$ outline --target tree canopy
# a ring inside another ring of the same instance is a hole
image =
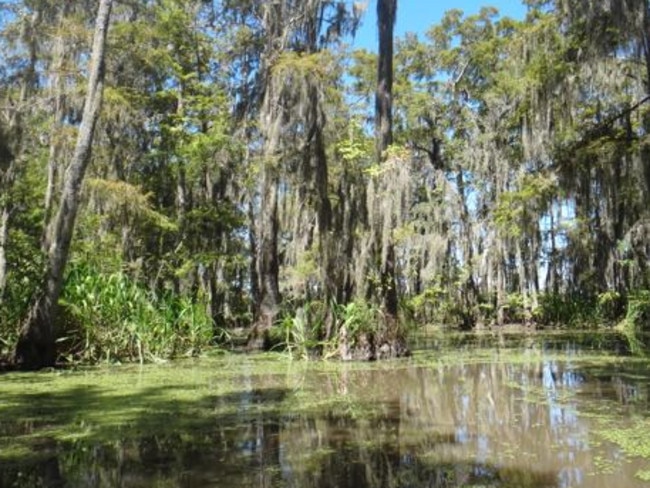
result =
[[[392,39],[399,1],[378,0],[378,52],[351,48],[352,39],[365,13],[359,3],[330,0],[160,0],[153,2],[113,2],[111,18],[103,18],[97,1],[10,0],[0,4],[0,353],[7,357],[30,336],[24,329],[43,295],[60,278],[60,293],[54,294],[59,313],[46,320],[58,352],[46,360],[141,360],[196,353],[213,342],[229,342],[240,328],[248,330],[248,347],[289,346],[300,352],[370,359],[404,354],[403,337],[408,324],[441,323],[470,328],[514,322],[548,324],[615,322],[626,316],[643,327],[650,316],[650,139],[650,6],[648,1],[528,0],[525,19],[504,18],[488,6],[473,15],[452,9],[423,35],[411,34]],[[106,23],[101,79],[102,102],[92,122],[96,28],[103,19]],[[64,265],[52,263],[63,242],[55,229],[69,212],[71,194],[79,205]],[[93,126],[84,172],[70,179],[84,157],[78,150],[90,122]]]

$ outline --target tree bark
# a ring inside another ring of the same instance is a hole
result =
[[[57,306],[62,286],[65,267],[67,263],[79,202],[81,186],[90,160],[94,131],[99,115],[103,91],[105,46],[113,0],[100,0],[96,22],[89,68],[88,86],[82,119],[72,160],[65,174],[60,206],[54,219],[49,226],[48,237],[47,260],[43,286],[36,298],[22,326],[14,357],[15,364],[24,369],[35,369],[54,365],[56,359],[55,336],[55,325],[57,317]]]
[[[0,304],[4,300],[4,296],[7,282],[7,264],[6,251],[8,239],[9,223],[9,219],[10,211],[7,205],[2,205],[0,208]]]
[[[258,303],[256,309],[256,321],[249,337],[248,347],[252,349],[265,349],[268,345],[268,333],[278,315],[281,298],[279,287],[279,271],[278,238],[279,225],[278,214],[278,184],[273,168],[265,168],[261,188],[261,217],[258,223],[257,237],[259,241],[256,249],[257,276],[259,281],[258,294]]]
[[[0,201],[0,304],[4,298],[7,280],[7,262],[6,253],[8,240],[9,226],[9,219],[11,212],[10,199],[8,193],[13,183],[14,165],[14,157],[5,138],[4,134],[0,130],[0,190],[2,190]]]
[[[55,191],[59,169],[60,145],[59,141],[63,127],[66,107],[65,98],[65,77],[63,73],[65,62],[65,41],[61,33],[56,38],[54,48],[54,56],[51,80],[54,91],[53,95],[55,108],[54,113],[54,118],[51,131],[51,136],[48,160],[48,171],[47,182],[44,205],[45,215],[45,223],[49,222],[50,220],[55,201]],[[65,2],[62,8],[61,19],[65,18],[69,7],[69,3]],[[44,250],[48,249],[46,244],[44,235],[43,244]],[[59,28],[62,28],[63,22],[60,22]]]
[[[255,307],[255,322],[248,339],[248,348],[253,349],[265,349],[269,344],[269,332],[278,314],[281,301],[281,295],[279,289],[279,271],[280,261],[278,253],[278,238],[279,228],[278,205],[278,191],[279,179],[274,159],[277,155],[278,137],[278,131],[273,129],[277,114],[276,97],[273,76],[270,72],[267,74],[265,90],[260,117],[264,132],[264,156],[259,194],[260,202],[260,214],[256,224],[255,241],[255,262],[257,278],[257,299]]]
[[[385,150],[393,143],[392,124],[393,126],[392,107],[393,65],[394,33],[394,27],[396,19],[397,0],[378,0],[377,7],[377,17],[379,36],[378,76],[375,103],[375,119],[377,135],[376,140],[376,148],[379,160],[383,159]]]
[[[379,44],[378,73],[375,105],[376,141],[377,158],[381,163],[385,158],[385,152],[392,143],[393,136],[392,99],[394,27],[396,18],[397,0],[378,0],[377,7],[377,13],[379,36]],[[381,288],[380,292],[384,311],[389,321],[394,321],[397,315],[398,307],[398,301],[395,276],[395,252],[393,243],[391,238],[386,253],[378,252],[381,256],[385,255],[386,259],[381,263]]]
[[[283,39],[285,33],[284,3],[265,5],[263,18],[265,26],[268,30],[268,44],[261,63],[261,85],[264,89],[260,111],[260,122],[263,139],[261,178],[259,194],[260,202],[260,214],[255,227],[255,236],[251,243],[255,248],[255,263],[257,278],[257,294],[254,325],[248,337],[248,348],[253,349],[264,349],[269,345],[269,332],[278,314],[282,297],[279,290],[279,275],[280,259],[278,252],[279,219],[278,214],[278,192],[279,180],[278,169],[274,160],[277,156],[280,136],[276,124],[281,118],[279,92],[272,70],[273,60],[285,48]]]

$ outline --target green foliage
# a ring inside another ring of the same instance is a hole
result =
[[[624,303],[623,298],[619,292],[610,290],[597,295],[597,315],[599,319],[612,323],[620,319],[621,316],[624,309]]]
[[[20,229],[10,231],[7,253],[8,266],[7,281],[8,285],[4,295],[0,300],[0,357],[7,356],[15,343],[21,320],[25,314],[33,296],[41,282],[42,267],[43,263],[38,244],[38,237],[30,234]]]
[[[446,289],[440,286],[432,286],[427,288],[421,293],[412,297],[406,302],[406,306],[414,321],[426,324],[446,324],[450,315],[450,308],[451,304],[448,298],[448,293]]]
[[[91,178],[87,180],[88,189],[93,192],[93,196],[96,204],[102,205],[107,213],[104,218],[110,218],[119,213],[125,213],[140,218],[143,222],[165,230],[172,231],[177,230],[177,226],[164,215],[154,209],[151,204],[152,193],[142,193],[141,188],[123,181],[95,178]]]
[[[352,80],[352,91],[355,96],[364,98],[369,102],[374,92],[374,83],[376,76],[377,55],[364,49],[360,49],[352,52],[350,57],[352,62],[349,70],[349,74]]]
[[[526,322],[528,313],[525,302],[524,297],[521,293],[509,293],[506,298],[506,302],[503,306],[504,310],[504,322],[507,323],[522,324]]]
[[[408,322],[420,325],[439,325],[470,328],[475,324],[477,319],[488,322],[493,318],[495,311],[492,301],[487,301],[479,297],[479,304],[473,305],[462,299],[462,295],[468,291],[464,290],[452,290],[449,286],[439,284],[428,287],[421,293],[405,301],[403,306]]]
[[[285,310],[270,331],[270,338],[273,348],[285,350],[293,357],[304,359],[318,355],[327,356],[336,345],[333,336],[329,341],[324,339],[326,324],[329,323],[333,326],[337,326],[338,317],[336,315],[338,308],[335,304],[328,305],[316,299],[299,305],[284,303]]]
[[[536,210],[543,210],[547,202],[553,197],[555,189],[555,182],[546,176],[539,174],[537,175],[527,175],[522,178],[517,190],[503,193],[498,197],[494,215],[494,220],[498,227],[502,229],[507,236],[520,237],[527,231],[526,226],[535,223],[532,213]]]
[[[315,77],[321,82],[327,80],[332,69],[334,59],[331,52],[324,50],[308,54],[291,51],[283,53],[276,62],[273,68],[273,74],[284,80],[286,84],[290,84],[290,77],[301,79],[307,77]]]
[[[355,344],[362,335],[374,336],[380,332],[383,322],[383,315],[379,306],[360,300],[356,300],[346,304],[331,303],[329,307],[318,301],[312,301],[285,312],[271,330],[271,342],[278,348],[287,350],[293,357],[306,358],[316,354],[326,357],[336,354],[339,341],[339,333],[344,327],[351,345]],[[324,340],[325,332],[328,322],[332,330],[330,340]]]
[[[572,294],[550,293],[541,293],[538,298],[539,304],[537,308],[533,311],[533,315],[536,321],[543,325],[547,325],[569,327],[576,327],[595,326],[603,322],[598,313],[598,302],[594,299]],[[607,298],[603,301],[609,303]]]
[[[276,325],[271,329],[271,341],[276,343],[278,347],[286,349],[291,357],[295,357],[303,359],[307,358],[310,350],[317,344],[314,338],[314,328],[309,324],[308,313],[309,304],[304,307],[300,307],[296,310],[294,315],[287,315],[280,319]]]
[[[353,122],[353,126],[350,130],[350,136],[339,143],[336,148],[342,161],[347,164],[354,166],[365,160],[369,159],[372,153],[372,145],[370,139],[360,134],[360,128]]]
[[[58,341],[63,359],[91,361],[89,362],[133,360],[146,361],[179,356],[187,356],[197,354],[211,342],[213,330],[212,323],[206,312],[204,304],[193,302],[189,297],[177,297],[168,292],[156,293],[145,289],[122,272],[107,274],[82,265],[76,265],[69,271],[61,300],[62,310],[61,328]]]
[[[7,357],[11,354],[17,337],[21,321],[25,314],[35,292],[42,282],[43,258],[40,247],[44,214],[41,202],[43,201],[43,182],[40,174],[41,154],[34,153],[34,158],[24,163],[19,170],[20,177],[9,191],[3,191],[0,171],[0,213],[4,204],[9,206],[9,230],[6,248],[7,270],[7,287],[0,301],[0,358]]]
[[[365,301],[357,300],[341,306],[337,307],[337,318],[341,327],[345,327],[350,338],[357,338],[362,334],[374,333],[378,328],[382,321],[382,317],[381,310],[376,306]]]
[[[625,318],[625,322],[628,328],[638,331],[646,331],[650,330],[650,290],[637,290],[629,294],[627,304],[627,308]]]

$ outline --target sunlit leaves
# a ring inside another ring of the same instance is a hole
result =
[[[89,189],[93,194],[94,198],[108,210],[115,214],[125,211],[135,216],[139,216],[148,222],[166,230],[176,230],[177,226],[164,215],[152,208],[151,201],[152,194],[143,193],[140,188],[123,181],[92,178],[87,181],[87,185]]]
[[[495,224],[504,231],[506,236],[521,237],[527,231],[526,226],[547,208],[548,203],[555,195],[556,183],[552,177],[538,174],[534,175],[525,175],[522,179],[518,189],[502,193],[497,201],[494,213]]]

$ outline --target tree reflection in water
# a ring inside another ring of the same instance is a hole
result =
[[[359,488],[364,487],[575,487],[645,486],[635,475],[644,463],[624,458],[616,445],[604,443],[593,433],[598,418],[586,413],[598,411],[599,406],[620,411],[622,422],[628,412],[648,411],[648,375],[616,367],[572,363],[570,355],[561,360],[540,353],[539,360],[508,362],[495,353],[492,362],[460,358],[452,364],[403,361],[372,366],[346,365],[325,371],[307,367],[300,375],[252,373],[244,368],[238,381],[243,390],[198,400],[196,405],[170,406],[161,401],[141,400],[147,413],[140,421],[124,427],[123,434],[49,445],[37,461],[0,463],[0,486],[30,487],[34,486],[114,487],[166,486]],[[85,408],[111,409],[87,393]],[[17,397],[10,399],[19,409],[31,399]],[[0,424],[5,436],[17,425]],[[65,399],[50,398],[60,408],[65,408]],[[35,432],[47,442],[47,435],[32,426]]]

